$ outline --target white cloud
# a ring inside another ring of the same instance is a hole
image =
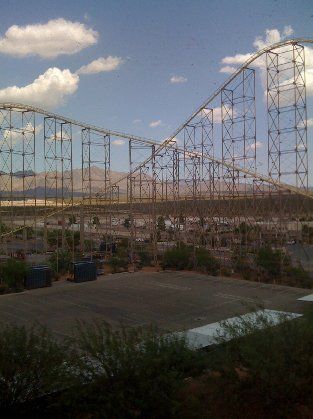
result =
[[[284,37],[292,34],[293,30],[291,26],[286,26],[281,34],[278,29],[267,29],[265,32],[265,37],[259,36],[254,39],[253,46],[257,49],[255,50],[260,50],[272,44],[280,42]],[[248,53],[244,54],[237,54],[234,56],[228,56],[223,58],[221,62],[223,64],[237,66],[244,64],[247,60],[253,56],[253,53]],[[259,67],[264,67],[264,60],[258,60],[253,64]]]
[[[235,72],[237,69],[237,68],[232,66],[226,65],[228,66],[223,66],[220,70],[221,73],[231,74]]]
[[[264,37],[260,36],[256,37],[253,45],[258,51],[270,45],[282,41],[286,37],[292,35],[294,32],[292,26],[285,26],[281,32],[277,29],[266,29]],[[239,66],[245,63],[254,53],[248,53],[246,54],[237,54],[234,56],[228,56],[223,58],[221,62],[223,65],[219,72],[228,73],[232,73]],[[313,49],[306,46],[304,48],[305,52],[306,74],[306,89],[308,97],[313,95]],[[262,56],[253,62],[253,66],[261,69],[261,75],[264,85],[266,78],[266,67],[265,56]],[[286,79],[284,82],[285,84],[291,81]]]
[[[76,71],[77,74],[94,74],[102,72],[108,72],[113,71],[118,69],[123,62],[122,58],[118,57],[108,56],[107,58],[101,57],[93,61],[88,64],[83,66]]]
[[[140,119],[135,119],[131,122],[134,124],[138,124],[142,122],[142,120]]]
[[[281,41],[285,38],[293,34],[294,32],[293,28],[289,25],[284,27],[283,31],[281,32],[277,29],[267,29],[265,32],[265,38],[260,37],[256,37],[255,42],[254,40],[253,46],[259,50],[260,50],[268,46]]]
[[[307,127],[313,127],[313,118],[309,118],[308,120],[307,118]]]
[[[162,125],[162,121],[160,120],[156,120],[158,121],[153,121],[148,125],[152,128],[154,128]]]
[[[246,62],[253,54],[252,53],[248,53],[246,54],[237,54],[234,56],[228,56],[223,58],[221,62],[223,63],[221,64],[232,65],[240,65]]]
[[[294,32],[293,28],[289,25],[288,25],[284,27],[283,35],[286,37],[290,36],[295,33]]]
[[[187,82],[187,78],[183,77],[185,76],[179,76],[175,75],[170,78],[170,82],[174,84],[183,83]]]
[[[39,134],[42,130],[43,128],[43,124],[39,124],[34,128],[33,124],[29,121],[25,126],[20,128],[21,129],[5,129],[3,132],[3,136],[2,141],[12,142],[12,145],[19,143],[26,139],[30,140],[31,142],[31,136],[35,134]]]
[[[207,108],[202,109],[202,116],[204,116],[210,114],[213,109],[213,124],[218,124],[222,123],[222,110],[220,106],[210,109],[205,109]],[[227,105],[225,105],[224,108],[224,110],[229,112],[231,111],[231,107]],[[234,118],[236,116],[236,112],[234,108],[233,113]]]
[[[254,142],[256,143],[250,145],[249,147],[248,145],[248,149],[250,148],[252,150],[258,149],[263,147],[263,143],[259,141]]]
[[[117,140],[113,140],[112,143],[112,144],[117,146],[121,146],[125,144],[125,141],[121,139],[115,139]]]
[[[30,84],[23,87],[11,86],[0,90],[0,102],[16,102],[47,108],[53,108],[63,103],[66,97],[76,92],[79,82],[79,76],[72,73],[69,69],[61,70],[55,67],[53,68],[49,68],[45,73],[41,75]]]
[[[257,50],[260,50],[272,44],[280,42],[282,39],[282,37],[278,29],[267,29],[265,32],[265,39],[261,36],[256,37],[254,42],[253,45]]]
[[[76,53],[88,47],[97,43],[98,33],[84,24],[77,22],[73,22],[60,18],[51,20],[44,24],[36,24],[24,26],[12,25],[6,32],[4,37],[0,38],[0,53],[21,57],[33,55],[37,55],[43,58],[54,58],[60,55],[68,55]]]

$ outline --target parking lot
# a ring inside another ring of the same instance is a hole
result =
[[[2,321],[28,325],[36,321],[48,325],[57,336],[65,338],[77,320],[102,319],[115,326],[121,323],[134,326],[153,323],[165,330],[184,330],[223,320],[236,315],[248,312],[260,304],[269,309],[301,313],[306,302],[296,300],[300,297],[310,294],[310,290],[256,283],[234,279],[214,277],[191,272],[166,272],[142,272],[117,274],[100,277],[95,281],[82,283],[57,282],[50,288],[37,289],[14,294],[0,296],[0,315]]]

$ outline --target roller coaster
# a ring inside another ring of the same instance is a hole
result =
[[[62,249],[68,251],[74,261],[78,254],[93,258],[99,253],[110,254],[116,243],[127,241],[130,261],[134,261],[139,253],[145,252],[157,264],[166,250],[177,243],[184,243],[192,248],[205,247],[226,263],[232,252],[243,249],[251,254],[265,244],[284,249],[293,242],[305,247],[313,244],[313,175],[311,166],[312,156],[308,141],[310,102],[307,97],[305,54],[306,45],[313,43],[313,39],[291,39],[267,47],[253,55],[237,70],[166,140],[159,141],[97,127],[24,104],[14,103],[0,103],[0,226],[1,230],[0,253],[4,258],[32,255],[34,262]],[[119,153],[112,151],[117,139],[122,145]],[[120,167],[125,162],[125,169],[116,172],[111,168]]]

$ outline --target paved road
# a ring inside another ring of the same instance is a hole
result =
[[[184,330],[225,319],[249,311],[258,304],[263,303],[266,308],[288,311],[301,312],[306,303],[296,300],[298,298],[311,293],[313,291],[294,288],[256,283],[234,279],[213,277],[191,272],[162,272],[156,273],[139,272],[110,275],[99,278],[95,281],[78,284],[65,282],[56,283],[50,288],[38,289],[16,294],[0,296],[0,317],[2,321],[23,324],[29,324],[35,321],[46,324],[60,337],[67,335],[77,319],[90,320],[97,318],[103,319],[116,326],[121,322],[127,325],[144,325],[152,322],[167,330]]]

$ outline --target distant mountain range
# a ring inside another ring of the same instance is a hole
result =
[[[34,172],[28,171],[24,173],[25,181],[25,193],[23,193],[23,171],[16,171],[12,177],[12,189],[16,197],[25,195],[27,197],[32,198],[36,197],[42,199],[45,195],[45,172],[39,172],[34,176]],[[91,191],[93,195],[104,190],[105,170],[98,167],[91,167],[90,173],[91,183]],[[73,169],[73,194],[76,198],[82,196],[82,169]],[[56,195],[54,186],[57,181],[58,185],[58,191],[62,189],[61,182],[61,173],[57,171],[57,174],[52,173],[49,176],[48,183],[54,187],[47,189],[47,197],[52,199]],[[3,193],[1,190],[0,195],[7,196],[5,189],[2,185],[6,185],[9,189],[11,180],[9,175],[3,172],[0,172]],[[125,176],[125,172],[110,171],[111,183],[115,182],[122,177]],[[121,194],[125,194],[127,191],[127,179],[123,179],[119,185]],[[65,183],[69,176],[69,172],[65,171],[64,175]],[[89,178],[89,173],[85,173],[85,179]],[[36,183],[33,181],[35,176]],[[88,185],[86,181],[84,185]],[[70,197],[65,195],[65,198]]]
[[[36,198],[41,199],[45,197],[45,172],[40,172],[36,174],[32,171],[26,171],[23,175],[23,171],[16,171],[12,177],[12,189],[15,197],[25,196],[31,198]],[[99,167],[93,166],[90,171],[91,185],[91,191],[92,195],[104,191],[105,170]],[[55,184],[57,181],[58,196],[61,196],[61,173],[57,171],[57,174],[52,173],[49,175],[51,188],[47,190],[47,198],[54,198],[56,195]],[[82,169],[73,169],[73,197],[82,197]],[[112,185],[121,178],[125,178],[119,184],[119,190],[121,195],[127,194],[127,180],[125,172],[114,171],[110,171]],[[4,199],[8,198],[11,185],[11,179],[10,175],[0,171],[1,181],[0,186],[2,190],[0,194]],[[180,195],[192,195],[192,190],[193,186],[191,182],[186,183],[182,180],[179,185],[180,189]],[[220,191],[228,191],[225,182],[221,181],[215,185],[219,184]],[[245,191],[245,185],[241,183],[235,185],[239,193]],[[247,194],[252,193],[252,185],[247,184]],[[69,172],[64,171],[64,183],[69,177]],[[207,189],[208,185],[205,186],[203,182],[200,182],[201,189]],[[138,194],[139,190],[138,183],[133,193]],[[89,179],[89,172],[84,173],[85,179]],[[25,184],[25,191],[23,194],[23,177]],[[70,198],[70,193],[64,195],[65,198]],[[263,187],[266,191],[268,187],[265,183]],[[85,187],[87,188],[88,183],[86,180]]]

